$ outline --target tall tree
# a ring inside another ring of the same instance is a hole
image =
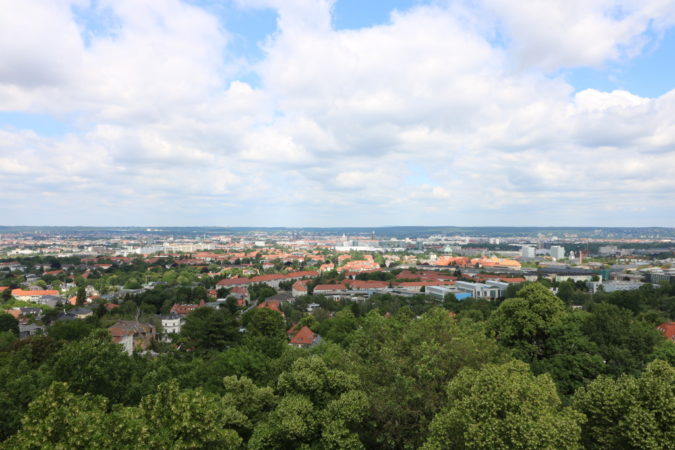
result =
[[[518,297],[505,300],[491,316],[489,320],[489,328],[500,343],[513,349],[516,356],[528,362],[532,361],[540,357],[544,352],[545,341],[554,327],[560,323],[565,312],[564,303],[540,283],[533,283],[527,285],[518,292]]]
[[[643,374],[638,378],[628,375],[624,375],[616,379],[605,376],[601,376],[586,387],[574,394],[572,406],[587,416],[587,421],[583,426],[582,436],[584,446],[589,449],[642,449],[663,450],[672,448],[675,438],[675,411],[672,406],[675,402],[675,368],[663,361],[657,360],[648,365]]]
[[[189,346],[204,350],[212,349],[221,350],[233,345],[240,339],[239,325],[236,317],[231,313],[224,309],[215,309],[207,307],[203,307],[197,309],[186,317],[186,321],[181,330],[181,335],[185,340]]]
[[[338,370],[328,368],[321,358],[315,357],[298,359],[289,371],[282,373],[276,386],[281,398],[277,406],[264,421],[257,425],[249,442],[249,449],[279,449],[300,447],[318,444],[319,448],[336,449],[363,448],[358,435],[358,428],[365,416],[368,404],[367,396],[360,388],[358,380],[355,376]]]
[[[0,332],[8,331],[12,333],[16,336],[20,335],[19,334],[19,323],[16,318],[9,314],[4,313],[0,313]]]
[[[562,408],[553,382],[548,375],[533,376],[525,362],[514,361],[501,365],[488,364],[480,369],[465,368],[447,385],[447,407],[436,416],[431,424],[428,438],[424,446],[424,450],[457,448],[474,449],[539,449],[543,448],[570,449],[580,448],[580,425],[583,421],[583,415],[569,408]]]

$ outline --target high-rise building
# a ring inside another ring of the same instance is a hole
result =
[[[550,254],[553,259],[558,260],[564,259],[565,255],[565,248],[561,246],[551,246],[550,250]]]
[[[531,246],[523,246],[521,250],[521,256],[524,258],[534,258],[535,256],[535,247]]]

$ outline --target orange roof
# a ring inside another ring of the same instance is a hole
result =
[[[667,322],[658,326],[657,329],[663,333],[665,337],[671,340],[675,340],[675,322]]]
[[[250,280],[251,283],[256,283],[284,279],[285,277],[284,275],[280,274],[269,274],[265,275],[261,275],[253,277]]]
[[[314,287],[314,292],[320,291],[324,291],[343,290],[347,287],[343,284],[322,284]]]
[[[521,283],[526,282],[526,279],[521,277],[502,277],[501,276],[500,281],[508,283]]]
[[[278,300],[265,300],[257,306],[255,307],[261,309],[263,308],[272,310],[281,313],[283,316],[283,313],[280,308],[280,301]]]
[[[52,271],[44,272],[44,275],[57,275],[63,273],[63,270],[54,270]]]
[[[198,308],[204,306],[205,302],[203,300],[198,304],[175,304],[171,307],[170,312],[175,313],[179,315],[187,315],[189,314]]]
[[[60,293],[56,290],[38,290],[26,291],[22,289],[12,289],[12,296],[40,296],[57,295]]]
[[[357,280],[349,281],[349,285],[354,289],[377,289],[386,288],[389,286],[389,282],[385,281],[370,280],[368,281]]]
[[[293,337],[290,341],[291,344],[298,345],[310,345],[315,342],[316,337],[315,333],[314,333],[306,326],[302,327]]]
[[[438,266],[446,266],[454,264],[461,267],[468,266],[470,262],[468,257],[461,257],[441,256],[432,264]]]
[[[286,277],[289,278],[310,277],[316,277],[320,274],[316,271],[299,271],[297,272],[292,272],[287,274]]]
[[[0,286],[0,292],[2,292],[10,287],[6,286]]]
[[[238,277],[234,278],[225,279],[218,281],[217,286],[232,286],[248,284],[251,281],[247,278],[243,278]]]
[[[334,269],[334,265],[331,263],[327,264],[322,264],[320,267],[320,272],[329,271]]]
[[[77,296],[72,296],[72,297],[68,299],[69,303],[72,305],[76,305],[77,301]]]
[[[21,310],[19,309],[11,309],[3,311],[7,314],[12,315],[15,319],[19,319],[21,315]]]

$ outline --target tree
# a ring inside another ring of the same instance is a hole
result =
[[[588,419],[582,429],[582,440],[585,448],[594,449],[614,448],[623,449],[670,449],[675,441],[675,410],[671,407],[675,402],[675,368],[663,361],[657,360],[648,365],[640,378],[624,375],[617,379],[601,376],[586,387],[581,389],[573,396],[572,406],[584,414]]]
[[[558,289],[557,296],[561,299],[568,305],[575,291],[575,286],[574,282],[568,280],[560,283]]]
[[[532,283],[527,285],[518,292],[518,297],[506,299],[490,317],[488,327],[500,343],[513,349],[516,356],[528,362],[535,360],[542,355],[546,338],[554,327],[559,324],[564,314],[564,303],[540,283]]]
[[[347,341],[350,334],[358,328],[359,322],[350,309],[344,309],[337,312],[333,318],[322,323],[318,330],[319,334],[332,341],[341,344],[345,344]]]
[[[479,369],[464,368],[447,386],[447,407],[437,414],[430,427],[427,441],[422,448],[426,450],[456,448],[479,449],[487,448],[496,449],[536,449],[545,448],[568,449],[579,448],[580,425],[583,421],[583,415],[569,408],[562,408],[553,382],[548,375],[533,376],[525,362],[513,361],[502,365],[488,364]]]
[[[133,362],[123,350],[121,346],[111,341],[106,330],[100,333],[65,345],[55,356],[51,368],[52,374],[55,380],[67,382],[73,391],[80,394],[90,393],[104,396],[116,403],[128,401],[134,392],[129,388],[134,372]]]
[[[592,306],[591,315],[584,323],[583,331],[591,340],[597,344],[601,355],[606,362],[606,373],[616,375],[627,373],[637,375],[644,367],[657,344],[662,341],[662,335],[651,325],[635,319],[630,311],[611,304],[601,303]]]
[[[259,283],[251,285],[248,289],[250,297],[253,302],[256,302],[264,300],[269,297],[274,296],[277,292],[275,289],[265,284]]]
[[[49,336],[55,339],[59,339],[69,341],[79,340],[89,335],[94,328],[94,327],[90,322],[83,320],[65,320],[61,321],[58,321],[48,328]]]
[[[234,405],[221,402],[217,396],[204,393],[201,389],[180,391],[177,382],[173,380],[158,386],[157,393],[144,397],[139,407],[146,425],[150,431],[143,445],[147,448],[154,449],[176,448],[180,449],[217,448],[239,448],[243,440],[233,428],[244,425],[246,417],[235,409]]]
[[[265,308],[255,308],[245,314],[243,320],[243,324],[246,328],[246,343],[270,357],[278,357],[287,345],[287,338],[284,319],[279,312]]]
[[[578,388],[588,383],[605,371],[605,365],[602,357],[599,353],[598,346],[583,333],[583,327],[590,314],[583,311],[576,311],[565,314],[559,323],[550,329],[544,342],[543,351],[537,360],[531,362],[532,371],[536,374],[548,373],[555,381],[561,394],[570,396]]]
[[[12,333],[16,336],[20,335],[19,334],[19,324],[18,320],[11,315],[4,313],[0,313],[0,332],[8,331]]]
[[[197,309],[186,317],[186,321],[181,330],[181,335],[189,345],[204,350],[212,349],[221,350],[226,348],[232,345],[240,339],[239,325],[235,316],[226,309],[215,309],[207,307],[203,307]]]
[[[330,449],[363,448],[357,432],[367,410],[368,402],[366,394],[360,390],[357,377],[335,369],[329,369],[321,358],[315,356],[296,360],[289,371],[282,373],[278,379],[277,386],[281,399],[276,407],[267,418],[256,426],[249,442],[249,449],[281,449],[313,444]]]
[[[138,280],[134,278],[129,278],[125,284],[124,287],[126,289],[139,289],[142,287]]]
[[[76,305],[80,306],[84,304],[86,300],[86,290],[84,286],[81,286],[77,288],[76,301]]]
[[[360,328],[350,336],[350,343],[344,363],[345,370],[360,375],[365,391],[370,394],[370,406],[368,418],[365,422],[364,443],[368,448],[417,448],[424,442],[427,428],[434,416],[444,405],[443,394],[448,382],[464,367],[478,367],[487,362],[502,361],[502,355],[496,342],[486,336],[482,325],[469,321],[457,323],[443,308],[433,308],[414,321],[404,314],[389,319],[382,317],[378,311],[373,311],[363,318]]]
[[[275,408],[278,403],[278,398],[271,387],[259,387],[255,385],[251,379],[245,377],[225,376],[222,381],[225,392],[222,398],[223,404],[234,407],[238,411],[246,418],[240,422],[236,428],[240,435],[248,441],[256,424],[262,422],[266,415]]]
[[[99,449],[132,448],[144,441],[137,436],[143,436],[143,429],[139,421],[125,420],[131,416],[121,413],[119,409],[107,413],[108,405],[106,398],[90,395],[79,396],[69,392],[67,383],[53,383],[50,387],[31,403],[26,414],[22,420],[22,429],[6,442],[7,448],[26,449],[42,448]]]

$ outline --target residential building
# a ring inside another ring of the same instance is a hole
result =
[[[42,297],[51,296],[58,296],[60,291],[54,290],[32,290],[14,289],[11,291],[13,298],[14,296],[17,300],[38,303],[40,303]]]
[[[171,334],[179,334],[184,323],[184,320],[182,316],[175,313],[171,313],[171,314],[163,316],[162,315],[160,319],[163,332],[163,340],[168,341]]]
[[[664,336],[668,339],[672,341],[675,341],[675,322],[665,322],[658,326],[657,329],[658,331],[662,332]]]
[[[87,308],[75,308],[71,310],[70,309],[69,313],[78,319],[83,319],[85,318],[93,315],[93,311],[91,309]]]
[[[44,334],[45,327],[40,325],[34,324],[19,324],[19,339],[24,339],[30,337]]]
[[[291,345],[300,348],[308,348],[318,344],[321,342],[321,337],[317,334],[313,332],[306,326],[304,326],[292,337],[289,343]]]
[[[140,349],[144,350],[149,348],[156,335],[155,327],[151,324],[128,320],[120,320],[108,329],[112,337],[113,342],[121,344],[125,346],[125,350],[130,354],[129,343],[130,338],[132,343],[131,350],[136,349]]]
[[[170,312],[172,314],[176,314],[181,316],[185,316],[189,314],[198,308],[205,306],[206,302],[203,300],[198,304],[175,304],[171,307]]]

